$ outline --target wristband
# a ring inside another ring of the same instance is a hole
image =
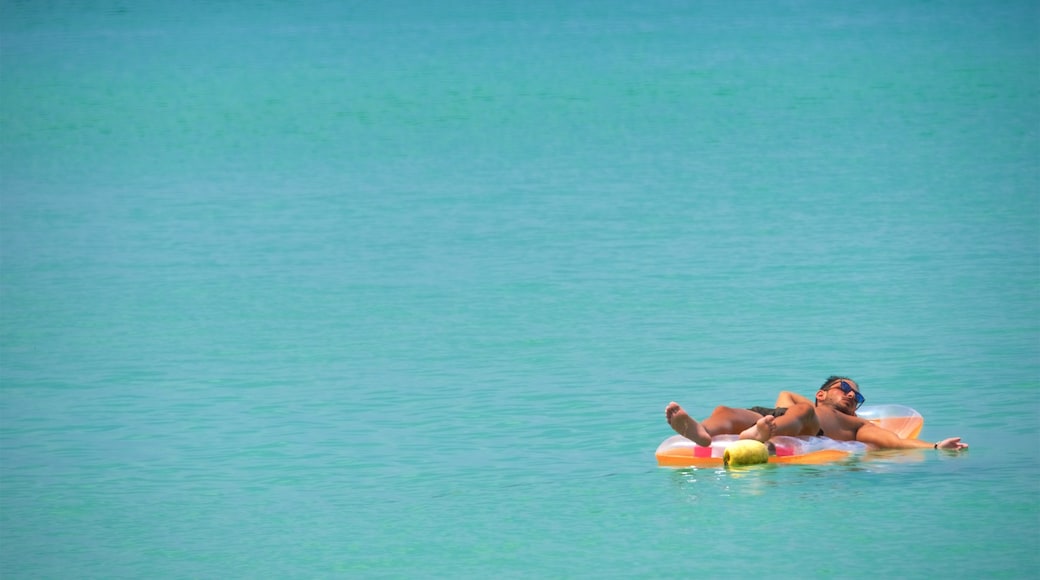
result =
[[[938,449],[938,443],[937,441],[934,445],[933,443],[933,449]]]

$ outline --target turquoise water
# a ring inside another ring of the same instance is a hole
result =
[[[1034,2],[733,3],[509,2],[254,2],[0,2],[0,257],[0,577],[232,577],[738,577],[768,571],[778,577],[1026,578],[1040,566],[1040,59],[1040,10]],[[669,434],[662,408],[674,399],[701,417],[718,404],[767,405],[781,388],[808,394],[832,372],[857,378],[869,402],[910,404],[926,417],[923,439],[963,436],[968,454],[894,453],[823,466],[771,466],[734,471],[658,469],[652,451]]]

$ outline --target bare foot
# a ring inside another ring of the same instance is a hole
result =
[[[766,415],[757,421],[756,424],[740,433],[739,439],[753,439],[764,443],[772,437],[775,429],[775,417],[772,415]]]
[[[671,427],[679,434],[702,446],[710,446],[712,439],[711,435],[676,402],[671,402],[666,408],[666,417]]]

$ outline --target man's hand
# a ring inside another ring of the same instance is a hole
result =
[[[945,439],[935,444],[937,449],[943,449],[947,450],[960,451],[968,448],[968,444],[962,443],[960,437],[954,437]]]

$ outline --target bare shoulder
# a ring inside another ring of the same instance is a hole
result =
[[[871,424],[871,422],[864,418],[857,415],[844,415],[848,420],[852,422],[861,426],[867,424]]]
[[[841,413],[837,414],[842,415],[844,424],[854,431],[857,431],[862,428],[868,426],[874,426],[874,423],[864,418],[854,415],[845,415]]]

